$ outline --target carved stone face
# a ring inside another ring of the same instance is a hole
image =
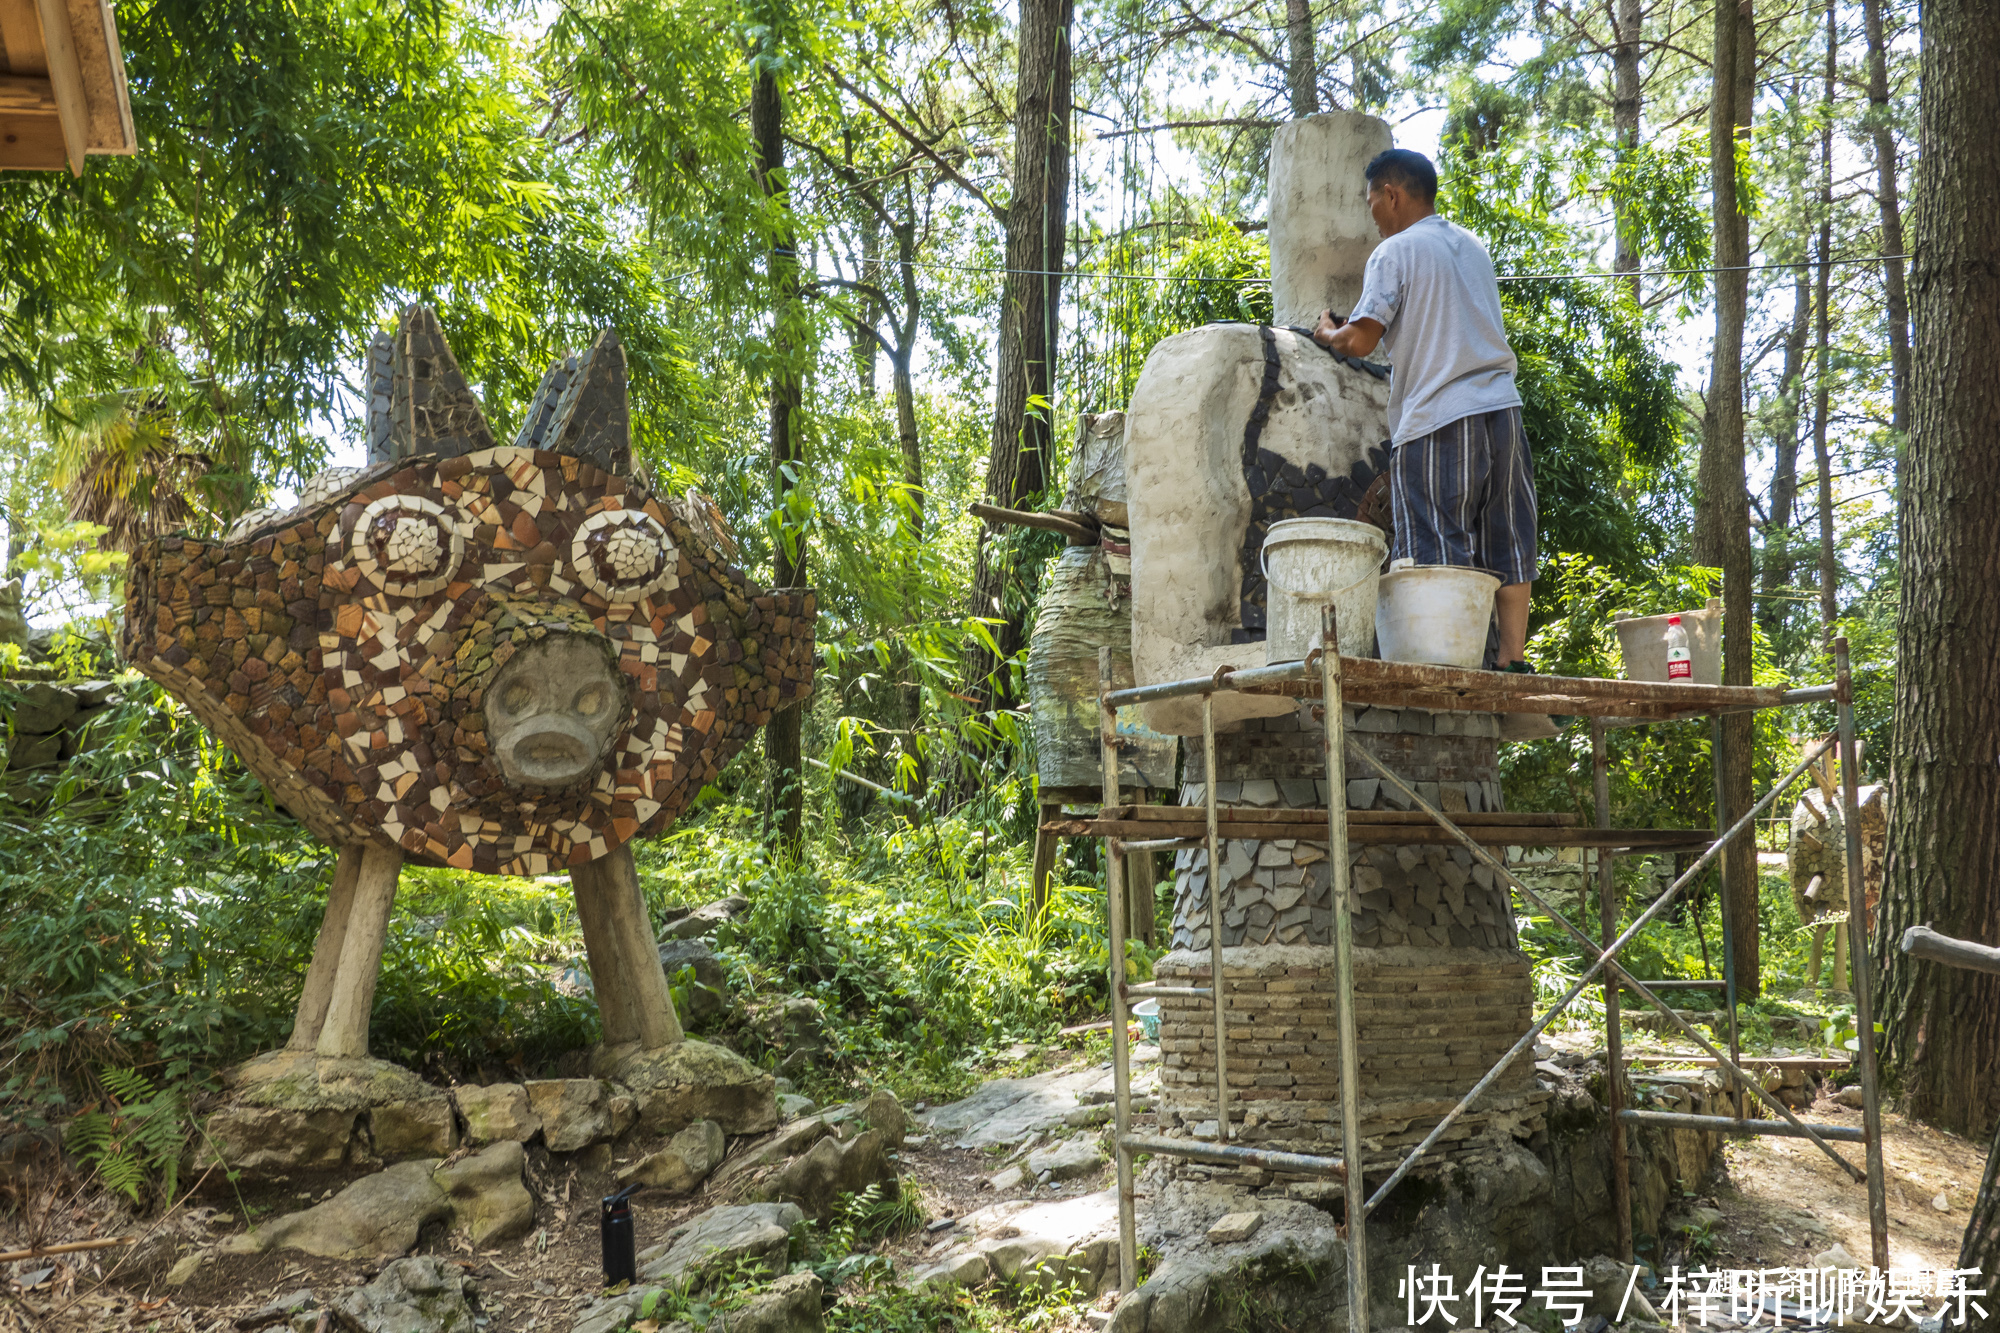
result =
[[[309,483],[296,510],[241,519],[224,545],[171,536],[136,552],[129,575],[125,651],[237,751],[284,807],[336,845],[385,836],[416,860],[490,872],[533,875],[590,862],[626,840],[662,830],[774,711],[810,690],[813,596],[805,590],[760,591],[727,563],[710,531],[686,507],[600,465],[623,457],[623,357],[608,333],[583,363],[566,363],[567,385],[544,391],[516,445],[495,447],[465,405],[469,392],[432,324],[430,353],[386,395],[391,422],[416,421],[415,454]],[[449,421],[461,434],[442,442],[422,434],[425,420]],[[391,350],[425,333],[423,312],[407,321]],[[573,427],[579,418],[619,434],[612,444]]]
[[[564,789],[594,774],[629,713],[625,681],[617,671],[608,641],[598,636],[562,635],[540,641],[517,653],[486,690],[483,710],[487,745],[508,785],[517,788]]]

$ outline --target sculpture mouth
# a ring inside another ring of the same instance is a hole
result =
[[[598,741],[582,725],[566,718],[538,719],[539,729],[520,735],[501,752],[502,769],[509,781],[538,786],[566,786],[584,777],[598,765]]]
[[[515,788],[562,788],[582,782],[598,771],[614,737],[630,712],[625,683],[603,646],[588,635],[564,633],[535,642],[513,656],[486,690],[484,706],[490,748],[505,781]]]

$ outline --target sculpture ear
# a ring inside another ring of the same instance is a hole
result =
[[[606,328],[590,348],[573,359],[575,363],[555,408],[542,448],[581,459],[606,472],[629,479],[632,473],[626,357],[616,330]]]
[[[544,449],[550,447],[548,442],[565,392],[577,375],[580,358],[579,354],[571,353],[552,364],[545,373],[530,403],[521,428],[512,443],[515,448]]]
[[[395,335],[379,334],[371,343],[369,357],[370,425],[370,462],[377,462],[428,454],[450,457],[495,446],[480,405],[443,334],[438,317],[429,307],[413,306],[405,310]]]

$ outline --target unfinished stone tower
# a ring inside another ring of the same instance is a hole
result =
[[[1138,682],[1149,684],[1265,664],[1263,582],[1257,559],[1270,523],[1293,516],[1354,517],[1363,492],[1388,461],[1385,368],[1334,356],[1292,329],[1214,324],[1162,341],[1149,357],[1127,412],[1127,459],[1133,559],[1133,655]],[[1506,888],[1458,847],[1354,846],[1356,977],[1363,1142],[1368,1170],[1384,1168],[1429,1131],[1532,1022],[1532,987]],[[1331,888],[1324,841],[1225,841],[1219,869],[1200,851],[1179,853],[1172,949],[1155,970],[1166,984],[1208,984],[1210,892],[1222,893],[1232,1135],[1237,1142],[1315,1153],[1337,1152],[1341,1135]],[[1275,136],[1270,171],[1273,286],[1280,325],[1308,326],[1324,307],[1344,312],[1358,296],[1362,269],[1375,242],[1361,168],[1391,137],[1377,118],[1337,112],[1291,122]],[[1204,773],[1200,745],[1190,745],[1182,804],[1200,804],[1211,776],[1223,806],[1395,808],[1379,780],[1362,778],[1328,791],[1321,728],[1307,705],[1279,697],[1215,695],[1218,773]],[[1345,721],[1361,743],[1446,812],[1500,810],[1497,720],[1489,715],[1349,707]],[[1214,1016],[1205,998],[1162,1001],[1162,1130],[1210,1138],[1216,1134]],[[1526,1063],[1518,1063],[1439,1145],[1444,1159],[1476,1159],[1541,1131],[1547,1099]],[[1199,735],[1199,700],[1148,704],[1147,721],[1164,732]]]

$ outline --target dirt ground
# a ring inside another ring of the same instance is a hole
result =
[[[1808,1140],[1754,1137],[1725,1145],[1726,1174],[1712,1192],[1712,1201],[1726,1219],[1714,1228],[1717,1241],[1715,1265],[1741,1268],[1804,1266],[1836,1241],[1864,1265],[1871,1261],[1867,1187],[1854,1182]],[[1884,1112],[1883,1141],[1891,1268],[1954,1268],[1960,1243],[1984,1169],[1987,1147],[1908,1121],[1892,1112]],[[1818,1122],[1860,1124],[1861,1113],[1822,1097],[1803,1118]],[[1856,1166],[1863,1165],[1862,1144],[1835,1144]]]
[[[329,1261],[285,1251],[259,1256],[210,1255],[182,1286],[168,1287],[158,1263],[146,1274],[136,1273],[123,1248],[0,1266],[0,1333],[97,1333],[101,1330],[228,1330],[235,1320],[289,1293],[309,1287],[319,1299],[372,1278],[391,1255],[373,1262]],[[557,1161],[539,1147],[529,1149],[529,1184],[537,1199],[536,1227],[528,1238],[475,1252],[461,1234],[448,1234],[441,1225],[426,1230],[413,1253],[450,1257],[478,1281],[485,1333],[566,1333],[574,1313],[601,1290],[598,1198],[613,1191],[612,1171],[655,1145],[628,1142],[594,1167],[575,1158]],[[150,1236],[149,1252],[178,1236],[184,1249],[242,1231],[245,1207],[263,1218],[309,1206],[346,1182],[331,1178],[233,1190],[207,1187],[167,1218],[136,1221],[102,1197],[83,1197],[62,1206],[68,1220],[53,1221],[46,1234],[67,1241],[102,1235]],[[961,1150],[932,1139],[912,1145],[901,1154],[905,1177],[916,1183],[931,1220],[958,1217],[999,1198],[983,1184],[997,1164],[984,1153]],[[721,1201],[705,1192],[686,1199],[647,1190],[631,1201],[639,1250],[658,1242],[679,1222]],[[922,1263],[940,1237],[922,1228],[878,1247],[902,1269]],[[24,1242],[11,1225],[0,1220],[0,1251]],[[1102,1181],[1084,1179],[1066,1188],[1066,1194],[1101,1188]]]
[[[99,1196],[67,1200],[45,1234],[68,1240],[95,1235],[150,1235],[151,1269],[141,1277],[124,1249],[0,1266],[0,1333],[98,1333],[101,1329],[227,1331],[236,1319],[304,1286],[321,1298],[372,1278],[383,1262],[335,1262],[286,1253],[244,1257],[210,1256],[183,1286],[167,1287],[159,1258],[165,1238],[178,1237],[182,1251],[242,1229],[245,1207],[262,1217],[307,1206],[343,1182],[330,1180],[267,1185],[241,1194],[213,1183],[166,1219],[136,1222]],[[528,1238],[479,1252],[439,1227],[425,1232],[415,1252],[451,1257],[479,1282],[488,1333],[565,1333],[575,1312],[599,1291],[598,1198],[612,1190],[611,1172],[649,1146],[626,1142],[611,1156],[553,1159],[538,1146],[529,1152],[530,1187],[537,1197],[536,1228]],[[1757,1137],[1727,1144],[1724,1169],[1701,1202],[1719,1210],[1710,1266],[1738,1268],[1803,1267],[1837,1241],[1865,1265],[1870,1255],[1866,1193],[1807,1141]],[[1892,1268],[1951,1268],[1983,1170],[1986,1147],[1884,1114]],[[983,1182],[999,1163],[985,1154],[951,1148],[939,1137],[912,1143],[902,1158],[932,1221],[957,1217],[997,1200]],[[638,1247],[655,1244],[678,1222],[718,1201],[703,1194],[683,1200],[650,1191],[634,1199]],[[925,1228],[880,1247],[902,1269],[921,1263],[950,1239]],[[1859,1125],[1860,1113],[1822,1097],[1808,1118]],[[1109,1167],[1065,1190],[1079,1194],[1108,1184]],[[0,1248],[20,1242],[13,1225],[0,1222]],[[1840,1143],[1835,1147],[1860,1164],[1861,1145]]]

